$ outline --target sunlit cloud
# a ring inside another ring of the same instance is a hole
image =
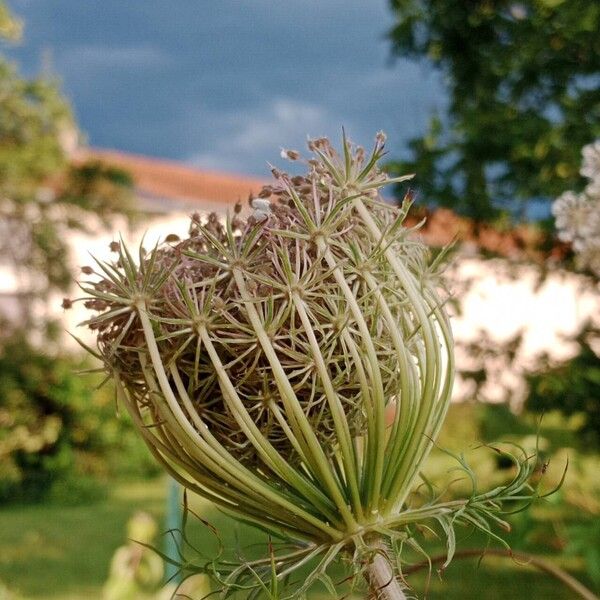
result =
[[[338,121],[333,119],[327,108],[289,98],[277,98],[264,107],[251,110],[223,115],[220,125],[221,134],[209,150],[193,154],[187,158],[186,162],[195,166],[210,169],[239,170],[243,171],[256,156],[264,165],[265,175],[267,171],[266,159],[279,157],[280,146],[304,146],[307,136],[335,135]]]

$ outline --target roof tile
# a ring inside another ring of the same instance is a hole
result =
[[[83,149],[78,151],[74,158],[76,162],[98,159],[129,172],[133,179],[136,189],[142,194],[167,200],[180,200],[188,202],[197,202],[222,203],[229,206],[240,200],[244,200],[251,194],[257,194],[266,181],[261,179],[218,172],[201,170],[176,162],[103,149]]]

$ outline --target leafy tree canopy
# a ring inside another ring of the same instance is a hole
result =
[[[417,184],[425,197],[436,204],[447,206],[478,220],[492,220],[504,213],[514,218],[522,218],[532,201],[549,201],[567,189],[582,187],[579,171],[581,147],[600,136],[600,3],[585,0],[390,0],[397,22],[389,34],[395,55],[426,60],[442,71],[449,98],[446,116],[433,116],[427,135],[410,140],[410,159],[392,165],[392,170],[417,172]]]
[[[26,79],[4,57],[0,56],[0,267],[8,267],[16,277],[22,325],[26,324],[33,314],[34,300],[46,298],[52,290],[66,290],[73,279],[70,269],[67,235],[69,230],[87,230],[104,225],[116,214],[133,215],[133,197],[128,174],[99,163],[73,164],[69,154],[79,135],[71,110],[55,82],[44,78]],[[20,37],[20,24],[11,14],[4,3],[0,0],[0,37],[7,43]]]
[[[92,499],[98,495],[100,482],[110,475],[149,475],[157,472],[155,463],[127,417],[115,419],[114,389],[110,385],[94,389],[103,381],[101,376],[88,374],[84,378],[79,371],[92,365],[69,354],[55,357],[37,349],[26,340],[19,336],[4,340],[0,350],[0,503],[46,500],[50,497],[65,503]]]
[[[600,412],[599,408],[600,388],[600,364],[597,354],[594,350],[600,337],[600,330],[587,324],[577,338],[580,348],[579,354],[562,364],[556,365],[548,365],[539,371],[528,376],[529,393],[525,405],[529,410],[542,413],[549,410],[557,410],[568,416],[579,414],[585,416],[579,431],[581,440],[588,448],[598,449],[600,445]]]

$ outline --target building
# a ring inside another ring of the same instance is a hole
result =
[[[457,360],[460,371],[474,371],[485,365],[490,379],[480,389],[474,390],[472,380],[459,378],[455,392],[455,398],[467,398],[477,394],[486,400],[499,401],[509,398],[517,405],[524,392],[523,373],[534,368],[541,355],[556,361],[564,360],[578,351],[573,339],[587,321],[593,321],[600,327],[600,296],[597,284],[582,276],[558,269],[545,270],[543,266],[553,261],[563,250],[559,247],[544,255],[536,251],[535,232],[526,228],[501,233],[491,228],[473,229],[472,225],[448,211],[439,210],[432,214],[421,232],[426,241],[433,245],[445,244],[458,232],[462,231],[464,241],[449,272],[450,289],[456,300],[453,327],[457,341]],[[197,170],[178,163],[104,150],[80,151],[75,159],[102,159],[132,174],[141,209],[150,217],[136,230],[122,232],[123,224],[116,223],[114,230],[92,238],[80,235],[72,235],[73,254],[77,265],[90,264],[90,253],[100,259],[111,260],[109,244],[122,234],[128,244],[135,245],[143,238],[149,248],[170,233],[184,237],[187,233],[190,214],[215,212],[223,217],[237,202],[258,191],[264,182],[259,179]],[[68,331],[76,330],[75,325],[87,316],[82,306],[65,314]],[[483,338],[489,350],[476,357],[468,349]],[[516,344],[511,360],[507,364],[507,354],[497,350]],[[496,255],[493,259],[482,259],[481,248]]]

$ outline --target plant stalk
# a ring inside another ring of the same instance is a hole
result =
[[[389,560],[382,552],[376,552],[366,574],[371,588],[372,596],[372,600],[407,600],[400,582],[396,578]]]

